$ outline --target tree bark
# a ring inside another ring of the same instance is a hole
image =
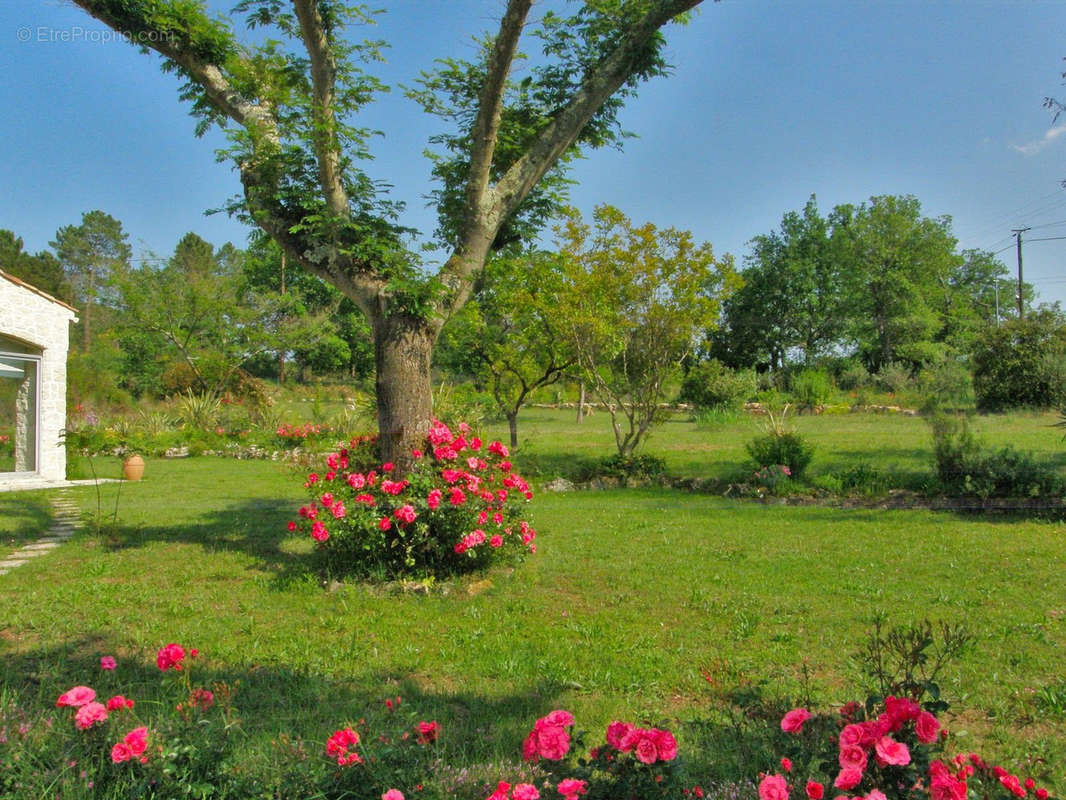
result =
[[[513,451],[518,447],[517,424],[518,412],[516,411],[506,413],[509,427],[510,442],[509,446]]]
[[[377,315],[370,321],[374,330],[377,410],[382,462],[393,462],[399,475],[405,474],[413,461],[412,450],[420,447],[432,421],[432,391],[430,371],[431,354],[436,337],[427,322],[402,314]]]

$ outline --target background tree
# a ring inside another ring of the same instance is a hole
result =
[[[916,365],[932,357],[936,349],[931,343],[940,327],[938,309],[944,308],[949,279],[962,260],[955,252],[956,241],[950,230],[950,219],[946,217],[931,219],[922,216],[919,200],[909,196],[874,196],[850,215],[843,210],[837,226],[841,231],[844,257],[849,261],[863,290],[860,294],[855,317],[855,335],[860,344],[860,352],[870,371],[875,372],[887,364],[900,361]]]
[[[23,240],[11,231],[0,229],[0,269],[69,304],[73,300],[63,267],[51,252],[45,251],[32,254],[23,251]]]
[[[661,407],[668,383],[678,377],[682,360],[693,350],[698,335],[716,320],[721,299],[739,283],[730,256],[715,260],[710,243],[695,244],[690,233],[670,228],[660,230],[650,223],[637,227],[616,208],[599,206],[589,227],[574,210],[557,230],[559,250],[571,287],[567,295],[571,303],[564,308],[570,338],[582,375],[609,411],[619,455],[630,457],[664,413]]]
[[[61,227],[57,232],[55,241],[50,243],[64,267],[79,311],[80,324],[82,328],[82,350],[86,353],[90,348],[92,337],[91,329],[94,310],[102,300],[109,302],[113,301],[108,286],[111,273],[128,265],[131,255],[131,250],[121,223],[103,211],[96,210],[83,213],[81,225]]]
[[[722,332],[715,339],[720,349],[726,341],[724,360],[734,366],[766,361],[773,370],[782,367],[789,351],[798,350],[807,364],[840,343],[847,327],[847,307],[853,300],[854,275],[840,256],[837,242],[832,235],[831,222],[820,215],[813,194],[801,213],[789,212],[784,215],[779,230],[752,239],[743,274],[744,285],[725,301]]]
[[[545,252],[532,252],[517,257],[496,259],[488,264],[479,282],[474,298],[443,330],[437,362],[488,384],[499,411],[508,420],[511,448],[518,447],[518,413],[536,390],[557,382],[577,361],[566,335],[565,309],[573,305],[573,300],[565,295],[571,289],[557,255]]]
[[[249,290],[241,276],[241,261],[233,247],[215,248],[192,232],[180,240],[172,257],[162,266],[145,265],[139,269],[124,269],[115,273],[113,281],[121,293],[123,311],[121,340],[128,357],[126,366],[131,378],[154,384],[138,374],[136,366],[167,365],[158,376],[161,390],[172,394],[187,390],[216,396],[233,387],[243,364],[262,351],[279,349],[283,335],[300,335],[299,331],[279,329],[278,321],[285,310],[280,297]]]
[[[164,55],[166,66],[187,81],[181,96],[191,100],[202,130],[215,123],[235,122],[229,154],[239,169],[244,193],[231,207],[270,234],[292,260],[340,289],[366,315],[374,336],[378,419],[383,457],[405,467],[431,416],[430,355],[445,319],[462,307],[492,250],[535,228],[558,198],[557,169],[576,154],[575,148],[617,144],[622,138],[616,119],[623,99],[643,81],[666,72],[660,28],[700,0],[604,0],[584,5],[568,18],[546,11],[536,32],[543,54],[517,82],[509,78],[532,0],[508,0],[496,36],[485,40],[475,61],[447,60],[412,93],[425,109],[448,122],[450,130],[434,140],[441,146],[432,171],[440,181],[438,238],[447,255],[435,276],[425,280],[395,221],[396,208],[357,163],[369,155],[369,130],[356,126],[356,117],[382,86],[361,67],[379,56],[379,43],[346,40],[346,25],[370,20],[364,10],[325,0],[241,0],[236,9],[253,25],[271,28],[258,45],[240,44],[228,22],[209,17],[201,3],[184,0],[74,0],[94,17]]]
[[[987,327],[976,342],[973,357],[974,389],[978,410],[999,411],[1017,407],[1052,408],[1066,406],[1066,317],[1058,307],[1045,307],[1019,318],[1011,319],[996,327]]]
[[[304,332],[304,338],[284,337],[283,341],[291,341],[291,350],[263,354],[253,361],[252,371],[264,377],[276,377],[281,383],[285,382],[289,362],[295,365],[301,381],[313,373],[318,375],[339,374],[359,380],[367,379],[374,370],[374,352],[369,326],[358,308],[336,288],[287,259],[274,240],[260,232],[252,235],[242,264],[242,274],[250,289],[285,296],[288,313],[277,322],[281,328],[297,326]]]

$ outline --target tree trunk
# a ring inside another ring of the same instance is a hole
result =
[[[89,352],[91,344],[91,316],[94,293],[94,273],[92,267],[88,268],[87,284],[88,288],[87,291],[85,304],[81,314],[82,332],[83,341],[82,346],[83,352]]]
[[[382,461],[395,463],[397,476],[404,475],[413,461],[412,450],[421,447],[432,420],[432,391],[430,375],[430,360],[435,337],[424,321],[398,313],[372,320],[375,346],[377,412]]]
[[[585,404],[586,400],[585,383],[583,379],[579,383],[579,398],[577,410],[577,423],[581,423],[585,415]]]
[[[509,447],[513,450],[518,447],[517,426],[517,420],[518,412],[516,411],[506,413],[509,427],[510,441]]]

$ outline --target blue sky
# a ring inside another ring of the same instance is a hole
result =
[[[1044,300],[1066,300],[1066,238],[1066,195],[1066,118],[1055,125],[1041,102],[1046,95],[1066,95],[1060,74],[1066,67],[1066,3],[1056,0],[907,0],[868,2],[817,0],[726,0],[705,4],[689,26],[667,30],[674,75],[647,85],[623,113],[623,125],[640,136],[618,151],[595,152],[575,167],[572,200],[586,214],[598,203],[615,204],[636,221],[681,227],[742,260],[752,236],[775,229],[786,211],[800,209],[812,193],[823,211],[880,194],[914,194],[928,216],[950,215],[961,246],[996,250],[1012,272],[1016,267],[1011,228],[1030,226],[1023,252],[1025,275]],[[45,249],[59,226],[79,222],[82,212],[99,207],[122,221],[137,253],[167,254],[190,229],[216,244],[245,241],[247,230],[224,215],[203,216],[239,191],[237,176],[212,155],[224,140],[216,133],[195,140],[192,120],[177,98],[177,80],[158,69],[158,58],[106,37],[106,29],[84,13],[57,0],[0,3],[0,61],[5,79],[5,114],[0,117],[0,151],[6,154],[4,190],[0,195],[0,225],[23,236],[28,250]],[[472,55],[471,36],[492,28],[503,6],[502,0],[398,0],[371,33],[393,44],[380,76],[391,84],[410,82],[437,57]],[[393,197],[408,203],[406,224],[430,232],[434,221],[422,198],[431,187],[422,151],[436,126],[397,90],[367,112],[366,124],[383,131],[370,172],[394,185]]]

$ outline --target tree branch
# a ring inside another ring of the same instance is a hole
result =
[[[189,47],[185,46],[191,37],[173,36],[173,31],[157,29],[146,16],[138,16],[135,9],[122,16],[113,9],[114,4],[98,0],[71,0],[78,6],[109,27],[156,51],[182,68],[192,80],[203,88],[206,96],[218,110],[244,127],[256,131],[274,145],[280,142],[271,106],[261,99],[250,100],[232,87],[224,75],[221,66],[203,59]]]
[[[698,5],[703,0],[659,0],[638,24],[633,26],[618,45],[583,82],[581,87],[541,133],[526,152],[508,171],[498,183],[493,192],[493,217],[502,220],[512,213],[557,160],[577,139],[581,131],[606,100],[621,87],[632,72],[643,47],[660,27],[676,16]]]
[[[336,65],[329,39],[316,0],[292,0],[300,23],[304,44],[310,58],[313,95],[313,146],[318,167],[320,185],[329,210],[336,217],[347,218],[350,214],[349,200],[341,177],[339,141],[335,133],[335,115],[333,106],[335,94]]]
[[[533,0],[509,0],[487,64],[486,78],[479,97],[478,111],[471,134],[472,144],[470,167],[466,188],[467,220],[484,225],[482,201],[488,189],[491,166],[495,151],[507,80],[525,20]]]

